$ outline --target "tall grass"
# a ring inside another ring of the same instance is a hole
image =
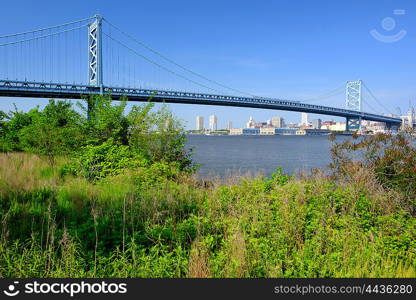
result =
[[[323,175],[299,178],[288,177],[279,173],[271,179],[258,176],[233,178],[223,181],[202,183],[189,175],[182,175],[174,179],[143,170],[130,171],[94,184],[80,177],[62,176],[59,170],[64,158],[52,168],[40,157],[26,153],[0,154],[0,215],[1,219],[0,260],[0,276],[5,277],[416,277],[416,220],[400,203],[400,195],[377,184],[366,170],[355,172],[353,178],[335,183]]]

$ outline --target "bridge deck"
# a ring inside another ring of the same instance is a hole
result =
[[[353,119],[360,118],[364,120],[384,122],[394,125],[398,125],[402,122],[400,118],[397,118],[357,111],[303,103],[296,101],[267,98],[256,98],[197,93],[174,91],[143,89],[127,88],[103,87],[103,93],[111,93],[114,100],[119,100],[122,96],[126,96],[129,101],[137,101],[144,102],[148,101],[157,102],[209,105],[244,107],[303,112],[342,117]],[[86,85],[51,83],[31,82],[0,80],[0,97],[54,98],[81,99],[86,96],[101,92],[95,87]]]

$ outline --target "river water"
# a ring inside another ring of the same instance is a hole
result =
[[[327,136],[283,136],[279,135],[271,136],[222,136],[188,135],[187,148],[193,148],[193,159],[195,163],[202,165],[198,172],[201,177],[210,177],[215,176],[224,177],[230,175],[243,175],[249,173],[253,175],[260,173],[268,176],[274,171],[276,167],[282,167],[284,172],[290,174],[296,174],[302,172],[309,172],[311,168],[319,168],[325,170],[330,162],[331,158],[330,149],[332,143]],[[348,137],[343,136],[338,136],[337,142]]]

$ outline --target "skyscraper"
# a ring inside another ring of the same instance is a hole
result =
[[[232,121],[228,121],[227,126],[227,130],[231,130],[232,128]]]
[[[274,117],[271,119],[271,123],[273,127],[278,128],[283,128],[284,126],[284,119],[281,117]]]
[[[201,116],[197,116],[196,119],[196,130],[200,131],[204,130],[204,118]]]
[[[216,115],[211,115],[209,118],[209,129],[212,131],[216,131],[217,129],[217,119]]]
[[[312,127],[316,129],[321,129],[321,123],[322,123],[321,119],[316,119],[312,120]]]
[[[409,127],[412,128],[413,128],[413,126],[415,118],[415,111],[413,107],[410,107],[408,113],[408,119]]]
[[[309,124],[308,119],[308,114],[303,112],[301,114],[301,125],[303,125],[307,126]]]

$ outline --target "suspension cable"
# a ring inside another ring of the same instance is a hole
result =
[[[22,32],[18,33],[1,36],[0,37],[1,38],[5,38],[12,37],[20,35],[23,35],[36,32],[43,31],[60,27],[70,25],[81,22],[93,19],[95,17],[90,17],[79,20],[62,24],[54,26],[47,27],[31,31]]]
[[[370,109],[371,110],[375,113],[380,115],[384,115],[381,113],[366,101],[363,103],[368,106]]]
[[[15,44],[20,43],[26,42],[38,39],[40,39],[56,35],[72,31],[88,26],[85,24],[78,27],[76,27],[69,29],[51,33],[46,35],[38,36],[26,39],[0,44],[0,46],[6,46]]]
[[[336,88],[327,92],[321,94],[321,95],[311,98],[304,100],[301,101],[303,102],[314,102],[319,101],[323,99],[329,98],[342,93],[344,88],[344,85],[340,86],[339,86]]]
[[[107,20],[106,18],[102,18],[106,23],[138,44],[149,51],[183,70],[193,75],[212,83],[232,91],[242,94],[248,95],[252,97],[259,98],[268,98],[266,97],[262,97],[233,88],[216,81],[208,78],[186,67],[181,65],[157,51],[137,39],[131,35],[125,32],[121,29]],[[306,100],[302,100],[302,102],[308,102],[317,101],[323,98],[319,96]],[[344,87],[342,86],[324,94],[328,94],[337,90]],[[338,91],[335,95],[328,95],[325,97],[330,97],[336,95],[342,91]],[[207,87],[212,90],[219,92],[218,90]]]
[[[204,88],[220,93],[222,92],[195,81],[172,70],[163,66],[156,62],[142,55],[130,47],[121,42],[114,38],[103,32],[103,35],[107,36],[108,38],[124,47],[133,53],[145,60],[168,72],[174,75],[193,83]]]
[[[363,85],[373,99],[386,111],[393,115],[395,115],[389,110],[391,109],[389,109],[380,102],[374,95],[364,82],[363,81]]]
[[[141,46],[170,63],[191,74],[207,81],[232,91],[242,94],[248,95],[253,97],[257,97],[259,96],[239,90],[228,86],[211,79],[208,78],[200,74],[195,72],[188,68],[177,63],[176,62],[157,51],[148,46],[142,42],[141,42],[129,34],[125,32],[118,27],[108,21],[107,19],[103,18],[104,21],[117,30]]]

